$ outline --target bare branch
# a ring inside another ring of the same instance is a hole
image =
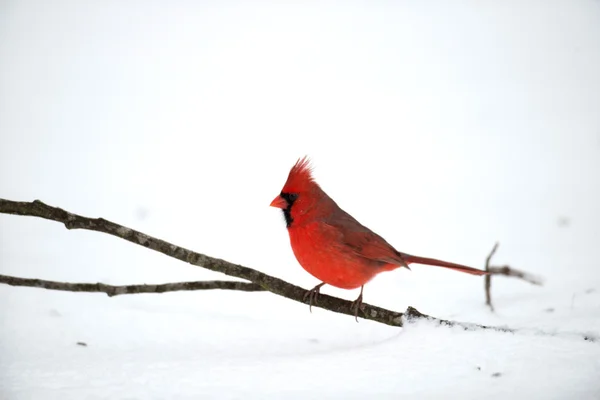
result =
[[[59,208],[47,205],[38,200],[31,202],[18,202],[0,199],[0,213],[38,217],[63,223],[67,229],[84,229],[106,233],[145,247],[185,262],[214,271],[252,282],[273,293],[302,303],[309,304],[304,298],[306,290],[277,278],[247,267],[192,251],[109,221],[102,218],[90,218],[71,213]],[[402,326],[402,313],[389,310],[363,303],[361,309],[360,317],[393,326]],[[352,302],[323,294],[319,298],[319,303],[312,305],[331,311],[354,316],[354,312],[351,308]]]
[[[162,284],[154,284],[122,285],[118,286],[101,283],[73,283],[24,278],[4,275],[0,275],[0,282],[12,286],[33,287],[54,290],[76,292],[91,292],[106,293],[109,297],[128,294],[153,293],[161,293],[179,291],[211,290],[216,289],[234,290],[250,292],[259,291],[265,291],[262,287],[253,283],[236,281],[204,281],[182,282]]]
[[[486,303],[490,308],[492,312],[495,311],[491,302],[491,291],[490,293],[491,285],[491,273],[485,275],[484,279],[484,283],[486,299]],[[497,241],[486,259],[485,267],[485,271],[490,272],[490,261],[493,256],[498,248],[499,244]]]
[[[484,278],[484,286],[486,298],[486,305],[490,307],[492,313],[494,310],[491,300],[491,279],[492,275],[502,275],[510,277],[515,277],[526,281],[535,285],[541,286],[543,282],[542,279],[520,270],[514,269],[507,265],[501,266],[491,266],[490,263],[491,259],[497,250],[499,244],[497,241],[486,259],[485,270],[489,272]]]
[[[465,330],[491,330],[508,333],[514,333],[518,332],[518,330],[506,327],[491,326],[447,320],[434,317],[424,314],[420,312],[414,308],[409,306],[405,314],[407,321],[411,322],[415,320],[423,319],[440,324],[441,325],[451,327],[459,327]]]
[[[412,323],[422,320],[426,320],[443,326],[461,328],[466,331],[487,330],[514,334],[519,333],[523,334],[528,333],[533,335],[580,339],[591,342],[599,342],[600,338],[598,334],[592,333],[570,332],[549,332],[533,328],[524,328],[516,329],[499,326],[492,326],[448,320],[438,318],[427,315],[420,312],[414,308],[409,306],[404,314],[406,322]]]
[[[38,217],[63,223],[67,229],[83,229],[101,232],[118,237],[188,263],[231,276],[249,281],[263,289],[286,298],[307,304],[309,300],[305,298],[306,290],[256,270],[189,250],[101,218],[90,218],[71,213],[61,209],[47,205],[38,200],[31,202],[18,202],[0,199],[0,213]],[[439,319],[422,313],[410,306],[405,314],[362,303],[359,317],[392,326],[403,326],[404,322],[413,322],[417,320],[428,320],[442,325],[460,327],[466,330],[482,329],[513,333],[524,331],[501,327],[496,327]],[[321,293],[318,304],[313,305],[330,311],[353,316],[352,302],[327,295]],[[590,334],[572,333],[568,335],[589,341],[599,341],[598,337]],[[38,282],[51,282],[32,279],[17,278],[22,283],[32,283],[24,286],[40,287]],[[63,290],[60,282],[53,282],[54,286],[50,285],[42,286],[48,289]],[[78,285],[92,285],[87,288],[106,288],[111,286],[102,284],[74,284]],[[553,336],[566,335],[558,333],[535,331],[539,335]],[[131,285],[137,288],[155,285]],[[253,285],[245,282],[235,282],[234,284]],[[156,286],[177,285],[177,284],[156,285]],[[93,290],[101,292],[108,293],[104,290]]]
[[[507,265],[502,266],[491,266],[489,269],[491,275],[502,275],[510,277],[515,277],[521,279],[534,285],[541,286],[543,283],[543,279],[528,273],[512,268]]]
[[[485,267],[486,265],[486,271],[488,271],[489,270],[489,266],[491,259],[497,250],[497,249],[499,246],[499,242],[496,242],[493,248],[487,257]]]

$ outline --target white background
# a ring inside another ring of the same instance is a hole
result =
[[[365,301],[400,311],[410,305],[438,317],[497,325],[600,334],[600,108],[600,1],[588,1],[262,2],[180,2],[151,1],[0,1],[0,198],[25,201],[40,200],[86,216],[100,216],[191,249],[255,268],[309,289],[317,283],[294,259],[280,211],[267,206],[280,190],[295,159],[307,154],[312,158],[318,182],[341,206],[402,251],[481,267],[496,239],[502,244],[494,261],[545,277],[542,288],[515,279],[493,278],[494,314],[484,307],[483,279],[429,266],[381,274],[365,287]],[[200,292],[115,297],[0,286],[0,398],[14,399],[314,398],[449,398],[599,398],[600,346],[565,336],[547,337],[442,329],[423,323],[402,330],[306,307],[268,293]],[[224,278],[106,235],[87,231],[68,231],[60,224],[40,219],[0,215],[0,274],[77,282],[152,283]],[[359,293],[326,287],[323,292],[353,300]]]

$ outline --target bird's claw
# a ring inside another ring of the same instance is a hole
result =
[[[362,301],[363,295],[362,296],[362,291],[361,289],[361,293],[356,300],[351,303],[350,309],[351,311],[354,310],[354,315],[357,323],[358,321],[358,312],[362,305]]]
[[[320,288],[326,283],[322,283],[318,285],[317,285],[312,289],[307,291],[304,296],[303,299],[304,303],[308,298],[309,302],[309,310],[312,314],[312,306],[313,304],[317,305],[318,296],[320,293]]]

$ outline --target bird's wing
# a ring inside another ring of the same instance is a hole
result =
[[[339,211],[323,222],[332,230],[335,230],[341,243],[356,255],[381,263],[404,265],[401,255],[383,238],[360,223],[350,215],[339,208]]]
[[[414,263],[443,267],[470,274],[477,275],[484,275],[488,272],[463,265],[431,258],[421,257],[398,252],[386,241],[380,236],[361,224],[348,214],[339,208],[327,218],[322,224],[325,228],[329,237],[334,238],[336,243],[340,244],[342,249],[350,253],[372,261],[374,266],[383,267],[386,265],[392,269],[396,266],[402,266],[410,269],[407,264]]]

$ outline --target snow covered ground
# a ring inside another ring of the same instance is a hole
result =
[[[410,305],[437,317],[554,332],[600,332],[600,1],[472,1],[287,3],[160,1],[4,1],[0,10],[0,197],[13,200],[39,200],[88,216],[100,216],[206,254],[250,266],[307,288],[318,283],[295,262],[279,210],[268,207],[297,158],[307,153],[314,160],[316,179],[340,205],[401,250],[481,267],[496,239],[502,243],[494,260],[545,277],[545,285],[539,288],[515,279],[493,278],[494,314],[485,307],[482,279],[427,266],[382,274],[365,287],[365,301],[398,311]],[[0,286],[0,399],[374,398],[600,399],[600,344],[572,338],[448,329],[423,322],[400,329],[315,309],[267,293],[201,292],[109,297]],[[0,274],[77,282],[152,283],[223,278],[95,231],[67,231],[60,224],[39,219],[0,215]],[[354,300],[358,293],[326,287],[323,292]]]

